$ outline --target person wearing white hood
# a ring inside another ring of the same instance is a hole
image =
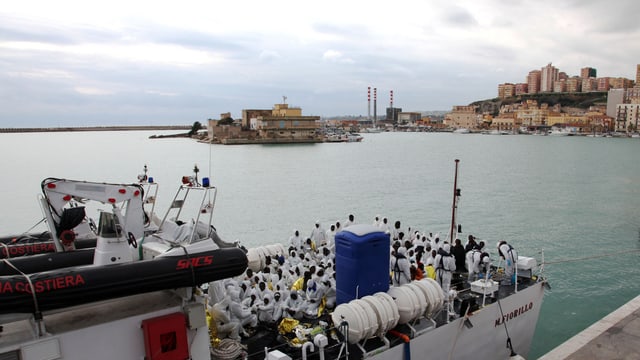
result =
[[[456,266],[455,259],[450,252],[450,244],[445,242],[442,247],[438,252],[436,256],[434,261],[434,265],[436,270],[436,280],[441,286],[444,294],[449,294],[450,285],[452,278],[452,273],[456,270]]]
[[[312,318],[318,318],[318,309],[320,305],[322,298],[324,294],[324,289],[323,285],[317,283],[312,279],[307,280],[306,297],[306,306],[304,309],[304,313],[307,317]]]
[[[241,326],[239,322],[231,320],[230,307],[231,300],[228,294],[219,302],[214,304],[209,310],[211,314],[212,318],[216,325],[218,337],[223,338],[227,337],[234,340],[240,341],[240,337],[239,334]]]
[[[478,277],[479,274],[487,274],[490,269],[491,263],[490,257],[488,253],[481,251],[477,249],[474,249],[466,253],[466,260],[468,271],[469,269],[468,280],[470,282],[475,281]]]
[[[325,231],[322,227],[319,221],[316,221],[315,224],[314,228],[312,230],[310,237],[315,244],[319,246],[321,246],[327,243]]]
[[[393,265],[392,270],[392,282],[393,286],[400,286],[411,282],[411,272],[409,259],[407,257],[407,250],[403,247],[399,247],[392,261]]]
[[[288,298],[284,300],[283,307],[283,316],[288,317],[292,317],[299,320],[302,319],[302,313],[304,305],[303,301],[296,290],[291,290]]]
[[[303,240],[301,236],[300,235],[298,230],[294,230],[294,235],[292,235],[289,239],[290,246],[294,248],[294,249],[298,251],[302,249],[303,244]]]
[[[257,316],[253,313],[249,307],[243,306],[239,299],[239,294],[237,290],[230,290],[229,293],[231,301],[229,305],[230,317],[232,322],[238,322],[242,327],[241,331],[243,335],[247,335],[243,328],[248,325],[248,326],[253,327],[257,326]]]
[[[273,303],[274,307],[273,314],[273,321],[278,323],[281,319],[283,315],[283,304],[282,297],[283,297],[280,292],[276,291],[273,296]],[[288,294],[287,292],[287,296],[288,298]]]
[[[330,224],[330,229],[326,231],[327,247],[332,251],[335,247],[335,239],[336,231],[335,224]]]
[[[388,219],[385,217],[383,217],[381,223],[380,221],[379,227],[381,230],[382,231],[388,234],[391,234],[391,227],[389,223],[388,224]],[[390,241],[393,241],[392,237],[391,239],[390,237]]]
[[[511,285],[515,280],[515,268],[517,264],[518,255],[516,250],[510,245],[505,241],[500,241],[498,244],[498,252],[500,256],[505,260],[505,276],[501,283],[503,285]]]
[[[270,293],[265,295],[262,302],[256,306],[257,314],[258,321],[269,324],[274,321],[274,312],[275,306],[273,298]]]
[[[343,226],[345,228],[350,226],[354,224],[354,219],[355,219],[353,214],[349,214],[348,217],[348,218],[345,222]]]

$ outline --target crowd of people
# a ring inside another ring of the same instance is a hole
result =
[[[265,258],[265,267],[255,272],[250,269],[240,276],[215,282],[210,285],[209,295],[212,305],[210,311],[217,326],[218,336],[239,340],[241,336],[248,336],[247,329],[254,328],[259,324],[270,326],[277,325],[282,318],[305,319],[315,319],[336,306],[335,235],[355,222],[354,215],[349,215],[343,226],[340,222],[331,223],[326,231],[320,221],[316,221],[308,236],[303,236],[299,230],[294,230],[288,241],[288,253]],[[487,274],[491,265],[491,259],[483,241],[479,241],[472,235],[468,235],[466,245],[456,238],[453,244],[441,240],[438,234],[425,233],[409,228],[403,229],[400,220],[391,225],[386,217],[376,216],[373,225],[389,235],[390,243],[389,281],[391,286],[398,286],[428,277],[437,281],[442,287],[444,294],[448,294],[453,276],[468,273],[467,278],[469,282]],[[517,257],[515,249],[502,240],[499,245],[498,252],[505,260],[505,273],[510,279]]]

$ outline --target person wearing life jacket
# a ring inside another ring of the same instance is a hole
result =
[[[517,252],[514,248],[505,241],[500,241],[498,244],[498,252],[500,256],[505,260],[505,276],[501,283],[503,285],[511,285],[515,280],[515,268],[517,265],[517,261],[518,257]]]
[[[392,286],[400,286],[411,282],[411,272],[410,263],[406,256],[406,248],[400,246],[395,253],[394,259],[392,260],[393,264],[392,271]]]
[[[434,264],[436,269],[436,280],[441,286],[444,294],[449,294],[450,285],[452,278],[452,274],[456,269],[455,258],[451,255],[450,250],[450,244],[445,242],[442,247],[438,252],[435,258]]]

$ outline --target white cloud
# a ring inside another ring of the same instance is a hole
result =
[[[93,105],[113,109],[107,119],[130,118],[147,113],[138,106],[154,107],[154,101],[182,105],[185,112],[203,111],[202,117],[229,111],[239,113],[243,107],[272,106],[272,92],[285,93],[307,112],[325,116],[362,113],[362,98],[368,85],[377,86],[380,93],[393,89],[397,91],[396,104],[406,110],[444,110],[476,100],[495,97],[498,83],[523,81],[528,71],[542,67],[550,61],[572,76],[583,66],[597,67],[599,75],[635,78],[635,65],[640,57],[640,48],[632,46],[640,36],[640,23],[630,21],[640,8],[636,0],[620,0],[613,6],[594,1],[558,0],[540,0],[534,5],[524,2],[460,0],[408,0],[391,4],[372,3],[362,0],[345,1],[329,0],[319,3],[283,0],[277,4],[254,0],[218,3],[202,0],[186,0],[182,3],[146,0],[134,1],[24,0],[5,3],[0,10],[0,82],[11,83],[11,97],[30,99],[33,109],[83,101],[81,94],[95,96],[90,103],[78,103],[74,109],[97,113]],[[17,120],[29,105],[24,102],[10,102],[0,115]],[[139,109],[134,115],[125,112],[132,108]],[[601,16],[609,11],[616,16]]]
[[[340,63],[344,63],[353,64],[354,60],[350,58],[344,56],[340,51],[332,50],[328,50],[323,53],[322,59],[326,61]]]
[[[110,95],[114,94],[114,92],[110,90],[92,87],[78,86],[73,89],[78,93],[84,95],[95,95],[99,96],[106,95]]]

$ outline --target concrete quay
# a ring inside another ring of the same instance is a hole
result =
[[[583,360],[617,359],[622,360],[640,360],[640,295],[633,299],[613,312],[544,355],[538,360],[554,360],[558,359]]]

